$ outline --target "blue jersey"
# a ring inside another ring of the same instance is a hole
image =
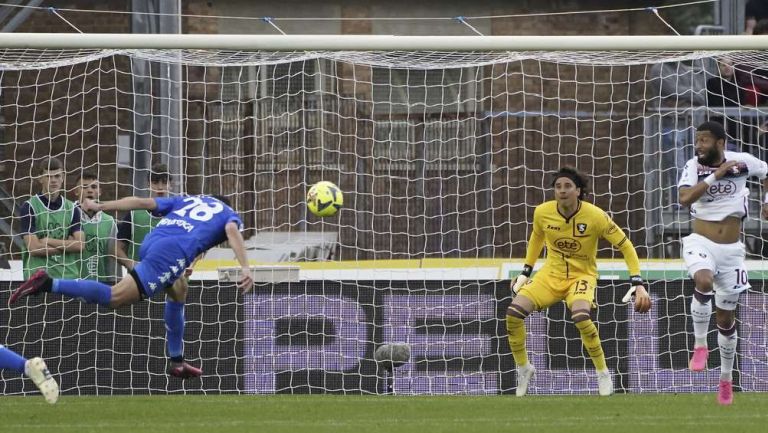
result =
[[[156,208],[153,212],[154,215],[164,217],[142,242],[139,253],[140,261],[133,270],[145,295],[150,298],[159,290],[172,285],[175,280],[179,278],[184,269],[192,263],[197,256],[227,239],[225,229],[226,223],[235,222],[242,231],[242,221],[234,210],[225,204],[210,196],[176,196],[165,198],[155,198]]]
[[[202,253],[226,240],[225,225],[230,222],[235,222],[241,231],[243,223],[235,211],[227,205],[212,197],[202,195],[198,196],[178,196],[159,198],[155,198],[157,206],[152,214],[164,217],[150,233],[147,238],[172,237],[188,252]]]

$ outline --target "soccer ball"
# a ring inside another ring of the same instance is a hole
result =
[[[327,181],[320,181],[311,187],[307,194],[307,206],[311,213],[319,217],[326,217],[335,215],[343,205],[343,196],[341,191],[334,183]]]

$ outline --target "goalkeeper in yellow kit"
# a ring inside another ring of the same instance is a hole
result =
[[[513,300],[507,311],[506,322],[510,347],[517,366],[517,396],[525,395],[536,369],[528,361],[525,345],[526,334],[524,320],[533,310],[542,310],[560,301],[565,301],[575,325],[580,333],[582,341],[597,370],[599,394],[605,396],[613,394],[613,383],[605,359],[597,329],[591,318],[597,278],[596,256],[598,240],[603,237],[621,251],[629,269],[631,286],[624,299],[625,303],[635,296],[635,311],[646,312],[651,309],[651,301],[640,276],[639,260],[632,243],[606,213],[599,208],[582,200],[586,193],[587,182],[584,176],[572,168],[564,167],[554,174],[553,184],[555,199],[541,204],[534,210],[533,229],[529,241],[523,270],[512,283]],[[547,247],[547,255],[545,265],[531,278],[533,267],[545,243]]]

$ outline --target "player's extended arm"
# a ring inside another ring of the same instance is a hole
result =
[[[511,290],[512,288],[513,296],[517,294],[522,286],[529,280],[532,273],[533,267],[540,255],[544,245],[544,235],[533,229],[528,244],[523,269],[519,275],[513,280]]]
[[[762,183],[763,187],[764,199],[761,212],[762,216],[764,219],[768,219],[768,177],[762,180],[764,181]]]
[[[241,267],[241,278],[237,286],[245,293],[249,292],[253,286],[253,280],[248,262],[243,239],[238,226],[235,222],[230,221],[225,226],[225,230],[229,245]]]
[[[630,274],[630,288],[621,301],[625,303],[629,303],[634,296],[635,300],[635,311],[644,313],[650,310],[652,304],[648,293],[644,286],[643,280],[640,274],[640,267],[639,258],[633,244],[626,236],[622,230],[617,227],[613,221],[609,221],[609,227],[607,235],[605,237],[615,248],[619,249],[622,254]]]
[[[116,200],[103,202],[101,203],[88,199],[83,200],[81,207],[87,211],[112,211],[116,210],[121,211],[137,210],[140,209],[153,210],[158,206],[154,198],[126,197]]]

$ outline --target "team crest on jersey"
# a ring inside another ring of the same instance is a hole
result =
[[[577,224],[576,225],[577,230],[580,234],[584,234],[585,233],[587,228],[587,224],[583,223],[579,223]]]

